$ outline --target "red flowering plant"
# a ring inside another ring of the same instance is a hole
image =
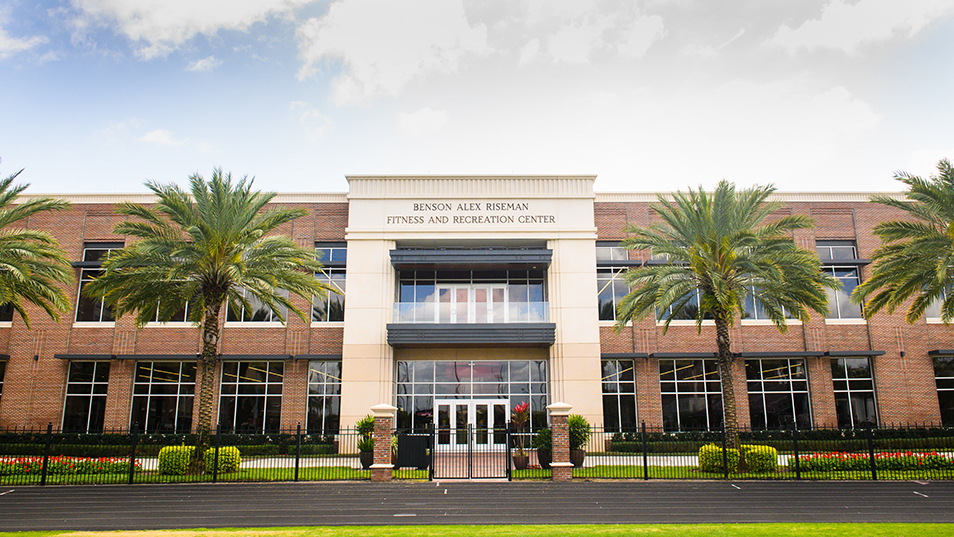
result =
[[[530,408],[528,402],[518,403],[512,410],[511,422],[515,430],[522,431],[529,421],[530,415]],[[516,443],[519,455],[524,456],[524,440],[523,436],[519,436]]]
[[[954,460],[936,452],[888,452],[876,453],[874,457],[876,469],[885,470],[912,471],[917,470],[954,470]],[[864,453],[854,453],[832,452],[830,453],[816,453],[800,456],[799,461],[802,470],[827,472],[836,471],[867,471],[870,467],[870,460],[868,455]],[[795,459],[790,459],[789,466],[793,465]]]

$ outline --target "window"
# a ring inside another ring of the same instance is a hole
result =
[[[713,360],[664,360],[659,360],[659,365],[664,429],[668,431],[697,430],[710,430],[720,428],[722,423],[722,414],[721,383],[717,362]]]
[[[220,402],[219,422],[223,431],[242,433],[269,433],[278,432],[280,428],[284,366],[283,361],[239,362],[223,362]]]
[[[695,320],[698,312],[700,301],[700,290],[695,290],[690,293],[688,305],[677,314],[673,313],[675,309],[672,305],[664,310],[657,310],[657,321],[664,322],[669,319],[676,320]],[[711,314],[705,314],[704,319],[712,319]]]
[[[597,280],[599,320],[604,321],[614,321],[617,317],[617,309],[619,304],[629,291],[629,287],[623,278],[623,275],[627,269],[624,267],[601,267],[597,269]]]
[[[811,427],[811,416],[805,359],[751,359],[745,361],[751,425],[753,429],[770,429],[791,428],[794,423],[801,428]]]
[[[831,359],[831,363],[836,409],[839,427],[846,428],[860,426],[866,422],[877,423],[874,386],[870,359],[865,357]]]
[[[933,356],[936,383],[942,423],[943,426],[948,427],[954,426],[954,356]]]
[[[510,408],[525,402],[530,404],[530,426],[535,429],[547,426],[548,382],[547,362],[543,360],[483,360],[479,361],[398,361],[396,365],[396,405],[398,409],[396,424],[398,429],[412,429],[424,432],[434,421],[434,399],[508,399]]]
[[[317,259],[325,266],[345,266],[347,259],[347,250],[346,243],[316,243],[315,247]]]
[[[241,303],[235,302],[231,302],[228,307],[227,322],[280,322],[282,318],[287,318],[287,308],[280,308],[281,317],[277,316],[275,312],[245,289],[241,289],[242,294],[249,303],[249,307],[245,308]],[[286,296],[288,291],[279,291]]]
[[[0,400],[2,400],[2,395],[3,385],[5,374],[6,365],[6,361],[0,361]]]
[[[12,304],[8,303],[6,304],[0,305],[0,322],[11,322],[13,317],[14,309]]]
[[[161,323],[165,322],[172,323],[183,323],[188,322],[189,307],[189,303],[186,303],[186,307],[172,315],[169,320],[165,321],[161,321],[159,317],[158,307],[156,313],[156,314],[151,322]]]
[[[138,424],[139,430],[148,433],[186,433],[191,432],[193,404],[195,390],[196,362],[137,362],[133,390],[132,409],[130,427]]]
[[[607,432],[635,431],[637,424],[634,360],[602,360],[602,389],[604,426]]]
[[[823,264],[836,264],[840,260],[853,260],[857,259],[857,252],[854,241],[846,240],[820,240],[816,242],[816,253]]]
[[[947,297],[947,292],[944,292],[940,298],[936,300],[926,307],[924,314],[924,318],[932,320],[938,320],[942,317],[941,313],[941,309],[943,302]]]
[[[861,306],[850,302],[849,297],[854,289],[860,284],[859,268],[854,265],[839,266],[839,261],[853,261],[858,257],[854,241],[836,240],[829,241],[816,241],[816,251],[822,264],[822,271],[836,278],[843,285],[840,290],[826,289],[829,298],[828,313],[827,319],[862,319],[862,313]]]
[[[393,322],[404,323],[439,323],[444,324],[489,323],[546,322],[548,317],[544,270],[409,270],[400,272]]]
[[[110,365],[110,362],[92,362],[72,361],[69,365],[63,423],[62,430],[68,432],[99,433],[103,432]]]
[[[756,298],[754,288],[749,288],[749,293],[746,297],[745,302],[745,310],[742,316],[742,319],[749,320],[768,320],[770,319],[763,307],[761,301]],[[794,317],[785,309],[782,310],[786,319],[791,319]]]
[[[103,269],[98,268],[103,262],[108,259],[112,251],[123,248],[123,243],[86,243],[84,246],[82,267],[80,273],[80,282],[75,321],[80,322],[110,322],[114,320],[111,310],[107,307],[102,299],[96,300],[87,298],[83,293],[85,286],[101,274]]]
[[[597,241],[596,246],[596,257],[597,261],[629,260],[628,250],[615,241]]]
[[[346,273],[344,268],[334,268],[328,267],[314,276],[320,281],[328,285],[334,291],[329,291],[325,297],[316,296],[313,301],[312,312],[312,322],[339,322],[344,321],[345,291],[346,285]]]
[[[338,434],[340,421],[341,379],[341,361],[312,361],[309,365],[308,390],[308,406],[307,429],[309,433],[332,434]]]

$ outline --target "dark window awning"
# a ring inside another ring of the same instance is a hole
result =
[[[469,267],[477,269],[498,268],[524,268],[544,269],[550,266],[553,251],[543,248],[489,248],[485,249],[398,249],[389,251],[392,265],[400,269],[429,269]]]
[[[96,361],[111,360],[115,358],[115,355],[109,354],[77,354],[65,353],[63,354],[54,354],[54,358],[66,360],[87,361]]]
[[[220,356],[222,361],[271,361],[288,360],[292,358],[292,355],[288,354],[224,354]]]
[[[824,354],[831,357],[844,357],[867,356],[880,356],[886,354],[886,351],[864,350],[858,350],[854,351],[829,351]]]
[[[157,362],[166,361],[194,361],[198,359],[199,355],[197,354],[120,354],[115,355],[115,359],[120,360],[149,361]]]
[[[935,349],[937,350],[932,350],[928,352],[928,356],[954,356],[954,349]]]
[[[6,354],[0,354],[0,361],[7,361],[10,359],[10,355]]]
[[[292,359],[296,360],[323,361],[342,361],[342,354],[300,354],[298,355],[294,355]]]
[[[650,353],[630,352],[628,353],[601,353],[601,359],[621,359],[644,358],[648,358]]]
[[[817,357],[824,356],[826,353],[819,351],[773,351],[769,352],[743,352],[738,354],[743,358],[787,358],[810,357]]]

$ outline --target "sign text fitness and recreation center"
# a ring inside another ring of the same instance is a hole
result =
[[[413,202],[409,214],[386,215],[386,225],[438,225],[471,224],[476,225],[491,224],[555,224],[555,214],[539,214],[532,210],[530,202],[502,202],[498,201],[480,202]]]

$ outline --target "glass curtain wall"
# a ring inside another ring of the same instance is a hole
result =
[[[634,360],[621,360],[603,359],[602,364],[602,387],[604,428],[607,432],[634,431],[637,427],[637,410],[636,406]]]
[[[154,433],[187,433],[191,431],[196,375],[196,362],[137,362],[133,390],[133,400],[130,427],[137,425],[141,432]]]
[[[341,378],[341,361],[311,361],[309,365],[308,388],[308,406],[307,429],[310,434],[337,434],[340,426]]]
[[[811,417],[806,367],[804,359],[750,359],[745,361],[751,425],[753,429],[770,429],[791,428],[794,423],[801,428],[809,428],[811,424]]]
[[[222,374],[219,421],[222,432],[253,433],[268,433],[279,432],[280,427],[284,365],[284,361],[258,361],[242,362],[232,361],[222,363]]]
[[[851,357],[831,359],[831,365],[837,417],[839,427],[848,428],[864,425],[867,421],[876,425],[877,419],[873,376],[870,358],[864,357]]]
[[[69,365],[62,430],[66,432],[76,432],[99,433],[103,432],[110,365],[110,362],[92,362],[72,361]]]
[[[682,360],[660,359],[659,364],[664,430],[669,431],[700,430],[713,430],[721,427],[723,416],[721,392],[721,382],[717,362],[713,360],[690,359]]]
[[[954,356],[934,356],[933,360],[940,412],[943,426],[948,427],[954,426]]]

